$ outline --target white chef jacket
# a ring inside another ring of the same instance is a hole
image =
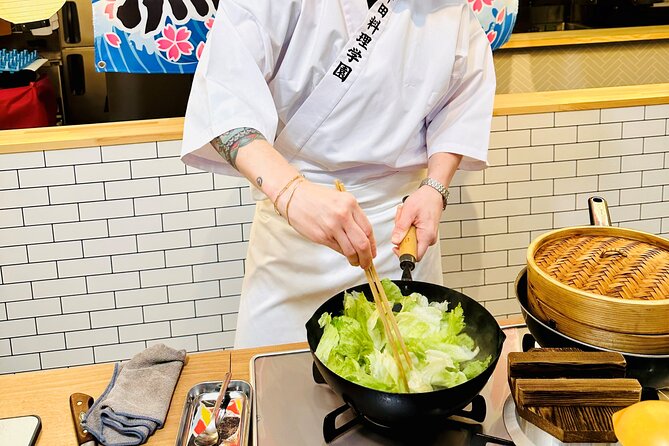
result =
[[[423,179],[429,156],[440,151],[462,154],[461,169],[482,169],[486,164],[495,82],[491,48],[479,24],[464,0],[379,0],[369,9],[365,0],[222,0],[194,79],[185,122],[182,155],[185,164],[220,174],[239,175],[208,142],[231,129],[242,127],[256,128],[309,180],[330,186],[337,177],[355,195],[373,225],[379,251],[374,263],[381,276],[397,277],[400,272],[389,242],[396,205]],[[249,245],[235,345],[241,347],[306,340],[304,324],[321,302],[347,287],[365,282],[362,270],[350,266],[340,254],[306,240],[273,213],[271,203],[256,190],[257,205]],[[441,283],[440,247],[431,247],[415,274],[418,279]]]

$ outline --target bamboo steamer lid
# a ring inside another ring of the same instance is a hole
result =
[[[558,330],[577,339],[607,348],[638,353],[669,353],[669,240],[636,230],[602,226],[585,226],[557,230],[544,234],[532,242],[527,252],[528,272],[528,301],[535,316],[557,324]]]

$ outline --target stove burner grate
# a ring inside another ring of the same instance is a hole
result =
[[[349,406],[345,404],[326,415],[323,424],[323,436],[326,443],[330,443],[340,436],[357,426],[362,424],[380,434],[393,438],[401,438],[405,437],[413,442],[417,441],[417,432],[421,432],[421,436],[430,437],[436,436],[438,432],[446,430],[465,431],[469,434],[471,446],[484,446],[489,443],[507,446],[514,446],[512,441],[483,434],[480,423],[485,420],[486,412],[486,403],[483,396],[478,395],[471,401],[471,409],[467,410],[463,409],[453,414],[452,416],[471,420],[477,423],[471,423],[450,418],[445,419],[439,426],[431,427],[423,426],[419,427],[413,426],[401,428],[383,426],[357,413]],[[339,427],[335,426],[337,418],[348,411],[352,411],[356,416]]]

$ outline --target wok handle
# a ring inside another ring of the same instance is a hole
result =
[[[417,256],[417,250],[416,227],[412,225],[404,238],[398,246],[400,267],[403,271],[402,280],[412,281],[411,272],[415,267]]]
[[[412,280],[411,273],[414,270],[417,259],[417,246],[416,227],[412,224],[407,233],[398,246],[400,268],[403,270],[402,280],[410,281]],[[405,196],[402,201],[403,203],[409,196]]]
[[[312,376],[314,380],[317,384],[326,384],[326,382],[322,375],[318,369],[315,362],[312,362]]]
[[[405,272],[406,268],[410,266],[409,271],[413,270],[414,268],[417,257],[417,246],[416,227],[412,224],[407,233],[398,246],[400,265]],[[405,196],[402,200],[403,203],[409,196]],[[408,262],[409,264],[403,266],[403,262]]]
[[[412,225],[409,229],[406,235],[403,239],[398,246],[400,262],[402,262],[404,257],[406,256],[406,260],[410,260],[412,262],[416,263],[417,253],[417,248],[416,227]]]
[[[326,415],[323,422],[323,436],[326,443],[330,443],[353,426],[362,422],[362,417],[354,411],[355,417],[350,420],[338,428],[336,426],[336,421],[337,417],[347,411],[353,409],[347,404],[345,404]]]
[[[591,225],[598,226],[611,226],[611,220],[606,200],[601,197],[596,196],[588,198],[588,203],[590,215],[590,221]]]

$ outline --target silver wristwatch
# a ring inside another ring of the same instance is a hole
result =
[[[425,185],[429,186],[433,188],[441,194],[443,202],[443,209],[447,208],[446,207],[449,195],[449,191],[444,185],[437,181],[429,177],[422,180],[419,187],[421,187]]]

